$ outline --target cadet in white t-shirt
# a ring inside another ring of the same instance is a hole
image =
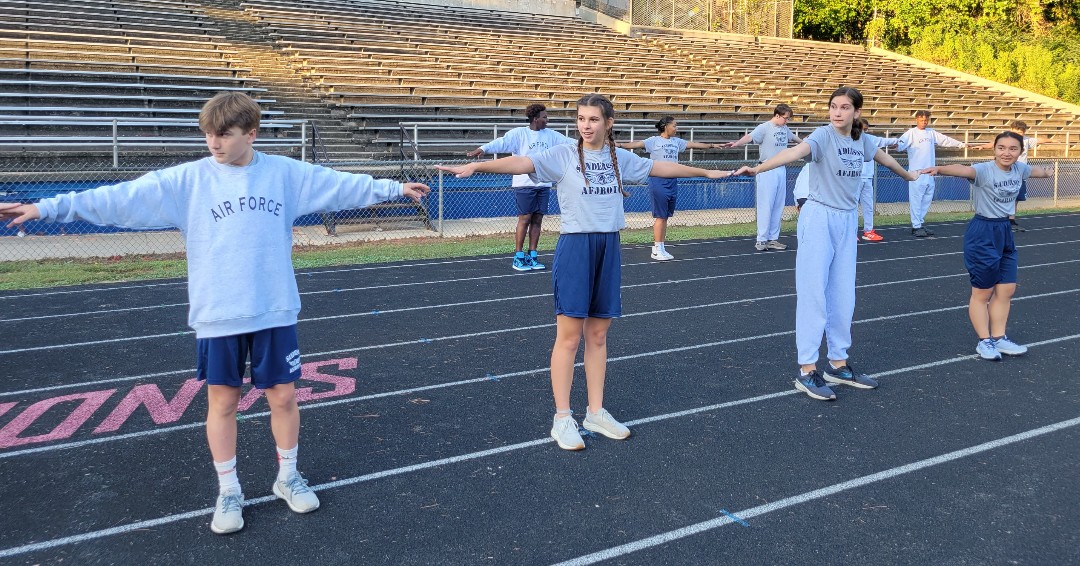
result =
[[[920,110],[915,113],[916,126],[900,136],[897,148],[901,151],[906,150],[908,155],[908,168],[912,171],[934,166],[936,162],[936,147],[961,148],[967,147],[966,144],[937,132],[933,129],[927,127],[932,113],[927,110]],[[918,238],[933,236],[934,232],[924,227],[924,219],[931,205],[935,188],[934,178],[921,175],[918,179],[909,183],[909,205],[912,227],[911,234]]]
[[[650,176],[648,182],[654,220],[653,230],[654,234],[654,243],[651,254],[652,260],[665,261],[675,258],[666,250],[665,243],[668,219],[673,216],[676,206],[678,187],[678,179],[673,179]],[[650,153],[650,159],[657,161],[678,162],[678,155],[687,149],[708,149],[717,148],[720,144],[690,142],[678,137],[677,122],[673,116],[665,116],[657,122],[656,127],[660,135],[650,137],[642,141],[616,143],[618,147],[626,149],[644,149]]]
[[[542,220],[548,209],[551,184],[533,182],[527,175],[515,175],[512,180],[518,212],[518,220],[515,233],[515,253],[511,267],[518,271],[524,271],[544,269],[544,265],[537,260],[537,249],[542,229]],[[486,153],[491,154],[506,153],[524,156],[532,155],[561,144],[574,144],[574,140],[547,128],[548,118],[545,106],[537,103],[526,106],[526,116],[530,125],[512,129],[502,136],[467,153],[470,158]],[[525,243],[527,234],[529,247],[526,254]]]
[[[924,168],[920,174],[961,177],[973,181],[972,192],[976,214],[969,223],[964,238],[964,260],[970,276],[972,288],[969,304],[969,317],[979,339],[976,351],[983,359],[1000,360],[1002,355],[1022,355],[1028,348],[1009,340],[1005,334],[1012,298],[1015,294],[1018,269],[1017,252],[1008,218],[1015,213],[1015,205],[1023,183],[1029,178],[1050,178],[1053,173],[1052,169],[1031,167],[1019,161],[1024,145],[1024,136],[1010,131],[999,134],[994,141],[994,161],[978,163],[972,166],[954,165]]]
[[[612,319],[621,315],[621,258],[619,232],[625,225],[623,202],[623,183],[642,183],[650,176],[673,178],[690,177],[725,178],[732,172],[700,169],[669,162],[648,160],[616,147],[612,134],[614,111],[610,101],[598,93],[583,96],[577,103],[577,127],[580,137],[577,147],[561,145],[529,157],[518,156],[451,167],[436,167],[465,178],[475,173],[529,174],[538,182],[556,183],[561,215],[561,234],[557,243],[552,267],[557,333],[551,357],[551,379],[556,411],[551,432],[560,448],[579,451],[584,445],[570,407],[570,396],[576,355],[583,335],[585,340],[584,359],[588,399],[588,409],[582,423],[585,429],[616,439],[628,438],[630,430],[615,419],[603,406],[607,353],[607,335]]]
[[[878,148],[873,137],[861,135],[861,125],[857,122],[864,99],[858,89],[843,87],[834,92],[829,100],[829,118],[832,125],[819,127],[799,145],[784,150],[757,166],[740,168],[735,174],[756,175],[810,157],[806,166],[809,190],[799,215],[797,231],[796,282],[797,296],[796,319],[796,339],[800,369],[794,383],[797,389],[818,400],[835,400],[835,394],[826,382],[868,389],[878,387],[874,379],[853,369],[847,357],[851,343],[851,324],[855,303],[857,205],[863,164],[872,160],[882,164],[904,179],[914,180],[919,174],[904,170],[894,159]],[[826,339],[829,359],[823,376],[816,368],[823,333]]]
[[[757,232],[755,249],[759,251],[787,249],[787,245],[778,241],[783,210],[786,198],[787,178],[786,169],[773,169],[755,177]],[[786,104],[779,104],[775,107],[772,119],[759,125],[751,132],[736,141],[723,144],[722,147],[733,148],[752,142],[759,145],[759,163],[764,162],[788,147],[791,142],[799,143],[803,141],[791,132],[787,125],[793,116],[793,110]]]

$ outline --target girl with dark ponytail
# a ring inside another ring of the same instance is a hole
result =
[[[619,232],[625,225],[623,206],[624,183],[643,183],[650,175],[669,178],[692,177],[724,178],[731,173],[689,167],[674,163],[648,160],[615,146],[612,134],[615,117],[610,100],[598,94],[583,96],[577,103],[577,127],[580,138],[577,147],[561,145],[528,157],[517,156],[438,169],[466,178],[476,172],[532,175],[536,181],[555,183],[561,214],[561,234],[556,246],[552,268],[556,322],[556,336],[551,358],[551,381],[556,410],[550,433],[560,447],[567,450],[581,450],[584,445],[570,407],[570,397],[576,354],[583,336],[585,341],[584,357],[588,405],[582,424],[585,429],[613,439],[626,439],[631,432],[603,407],[607,352],[607,335],[612,319],[621,315],[621,256]]]
[[[668,219],[674,215],[678,190],[678,180],[649,176],[648,185],[654,220],[653,230],[654,240],[651,256],[652,260],[665,261],[675,259],[666,249],[665,244]],[[689,142],[678,137],[677,122],[673,116],[665,116],[655,124],[659,134],[640,141],[618,143],[618,147],[626,149],[645,149],[654,161],[678,162],[679,154],[687,149],[706,149],[717,148],[719,144]]]
[[[863,99],[857,88],[840,87],[829,98],[829,125],[819,127],[799,145],[784,150],[755,167],[743,167],[734,174],[755,175],[808,157],[809,193],[798,218],[798,246],[796,260],[796,340],[799,369],[794,386],[818,401],[835,399],[835,393],[826,383],[844,384],[863,389],[873,389],[878,385],[874,379],[855,370],[847,359],[851,343],[851,324],[855,303],[855,277],[858,216],[857,208],[863,163],[872,160],[885,166],[905,180],[915,180],[920,175],[905,170],[894,159],[878,148],[874,136],[862,135],[862,127],[856,123],[860,117]],[[823,374],[816,369],[823,333],[827,339],[829,361]]]

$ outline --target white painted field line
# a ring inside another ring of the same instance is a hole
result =
[[[735,513],[739,517],[746,519],[777,509],[784,502],[789,506],[883,479],[882,474],[887,474],[891,477],[933,465],[1080,424],[1080,417],[947,454],[860,478],[762,506]],[[311,486],[314,491],[328,490],[483,458],[551,443],[552,439],[547,437],[500,447],[367,474]],[[0,558],[8,557],[93,540],[213,514],[213,507],[195,510],[85,533],[0,550]],[[629,421],[628,425],[637,425],[673,419],[699,413],[782,397],[799,393],[793,389],[765,395]],[[952,358],[875,374],[879,377],[909,372],[977,358],[972,355]],[[1068,336],[1026,344],[1031,348],[1080,338],[1080,333]],[[244,501],[244,507],[275,501],[277,497],[270,495]],[[699,525],[718,523],[710,528],[726,524],[717,519]],[[731,518],[725,515],[722,520],[733,522]],[[672,533],[680,533],[685,529],[681,529]]]
[[[617,546],[559,563],[555,566],[584,566],[615,558],[698,534],[730,524],[740,522],[746,525],[745,521],[769,513],[874,483],[891,479],[916,471],[946,463],[1080,425],[1080,416],[1020,433],[900,466],[782,499],[774,502],[732,513],[723,512],[716,518],[629,543]]]

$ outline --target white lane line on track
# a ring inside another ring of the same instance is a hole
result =
[[[506,256],[454,259],[445,261],[408,264],[382,265],[315,271],[296,271],[296,277],[311,277],[322,274],[341,273],[375,270],[387,270],[401,268],[456,264],[472,262],[505,261]],[[186,281],[150,284],[141,284],[100,288],[46,291],[13,295],[0,295],[0,301],[21,298],[107,291],[117,291],[170,286],[186,285]],[[397,286],[436,284],[450,282],[528,276],[517,273],[440,281],[409,282],[393,284]],[[763,256],[762,252],[741,252],[732,254],[699,258],[677,258],[674,262],[722,259],[738,257]],[[319,291],[302,291],[301,295],[356,291],[385,288],[386,285]],[[704,240],[677,244],[671,247],[677,247],[745,241],[751,241],[751,239]],[[1067,225],[1042,228],[1030,228],[1027,232],[1035,232],[1080,227],[1080,225]],[[889,244],[898,244],[918,240],[903,239],[874,243],[873,248]],[[654,261],[623,264],[623,267],[652,266],[661,264]],[[625,250],[645,248],[649,246],[630,245],[620,248]],[[963,236],[941,236],[934,239],[955,239]],[[540,256],[551,256],[549,252]]]
[[[551,292],[529,295],[521,295],[452,303],[445,303],[393,309],[369,311],[298,319],[298,323],[302,323],[370,316],[484,304],[549,297]],[[696,277],[692,278],[652,281],[643,283],[622,285],[621,289],[628,289],[675,284],[679,284],[747,276],[767,275],[794,271],[794,267],[777,269]],[[51,345],[20,349],[0,350],[0,355],[62,348],[125,342],[165,337],[191,335],[192,330],[169,333],[119,338],[97,341]],[[914,260],[961,254],[963,252],[947,252],[942,253],[873,260],[865,260],[857,263],[866,264],[884,262]],[[1063,261],[1038,264],[1020,268],[1043,267],[1071,263],[1079,260],[1063,260]],[[1080,239],[1046,244],[1034,244],[1030,246],[1053,245],[1075,243],[1080,243]],[[0,323],[7,322],[33,320],[36,316],[19,319],[0,320]],[[97,313],[80,313],[84,314],[99,314]]]
[[[916,471],[946,463],[1080,425],[1080,417],[1077,417],[987,442],[838,483],[730,514],[725,513],[713,519],[691,525],[559,563],[554,566],[584,566],[615,558],[698,534],[730,524],[736,523],[739,518],[743,521],[779,510],[826,497],[845,491],[898,477]]]
[[[495,448],[352,477],[312,486],[314,491],[323,491],[487,457],[552,443],[552,439],[547,437]],[[0,558],[8,557],[103,538],[213,514],[213,507],[196,510],[85,533],[0,550]],[[893,469],[910,471],[931,465],[924,462],[941,463],[962,457],[955,454],[975,450],[972,454],[1011,443],[1080,424],[1080,417],[1004,438]],[[794,389],[755,397],[629,421],[624,424],[637,425],[661,421],[797,394]],[[975,360],[977,356],[969,355],[874,374],[880,376],[892,375],[969,360]],[[816,497],[797,496],[806,501],[869,483],[862,478],[810,492]],[[745,520],[772,510],[782,503],[796,498],[790,498],[734,514]],[[1027,344],[1029,348],[1058,343],[1079,338],[1080,333]],[[276,496],[270,495],[244,501],[244,506],[248,507],[278,500]],[[874,478],[891,470],[864,477]],[[753,509],[769,509],[754,514]],[[840,489],[836,486],[847,486]]]
[[[431,338],[427,338],[331,350],[304,354],[306,358],[411,345],[415,345],[507,333],[533,330],[555,326],[551,323],[545,324],[524,326]],[[189,369],[122,377],[4,392],[0,390],[0,397],[103,384],[196,372],[194,367]],[[623,315],[622,319],[706,308],[710,308],[795,297],[793,293],[774,295],[680,307],[676,307]],[[938,275],[905,280],[891,281],[859,285],[856,289],[894,285],[957,277],[965,274]],[[1015,301],[1074,292],[1075,290],[1061,291],[1013,298]],[[1050,266],[1080,261],[1080,260],[1066,260],[1061,262],[1055,262],[1025,266],[1020,269]],[[0,351],[0,355],[28,351],[29,350]],[[929,314],[940,311],[919,311],[915,314]],[[895,316],[888,316],[872,320],[888,320]],[[948,307],[943,310],[953,310],[967,307]],[[37,347],[43,349],[66,347],[61,346]],[[160,337],[173,335],[156,335]]]

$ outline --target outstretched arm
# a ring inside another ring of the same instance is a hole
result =
[[[724,171],[692,167],[670,162],[654,161],[650,174],[651,176],[663,178],[674,178],[703,177],[712,179],[716,179],[728,177],[734,174],[730,171]]]
[[[535,168],[533,162],[530,158],[522,156],[511,156],[494,160],[467,163],[459,166],[451,166],[435,165],[436,169],[452,173],[459,178],[465,178],[477,173],[513,174],[512,175],[535,173]]]
[[[1031,178],[1052,178],[1054,174],[1053,168],[1041,167],[1032,167],[1029,176]]]
[[[811,146],[805,142],[799,143],[799,145],[785,149],[766,161],[754,167],[744,166],[734,172],[733,175],[748,175],[753,176],[763,172],[777,168],[802,159],[811,154]]]
[[[728,142],[720,144],[721,147],[726,148],[736,148],[747,144],[751,142],[753,137],[753,133],[748,133],[742,137],[737,140],[732,142]]]
[[[645,147],[644,141],[640,141],[620,142],[616,142],[616,146],[620,148],[627,149],[644,149]]]
[[[965,178],[971,180],[975,180],[976,176],[976,170],[972,167],[964,165],[955,164],[949,165],[930,167],[917,171],[918,174],[926,174],[934,176],[948,176]]]
[[[9,203],[0,203],[0,221],[7,220],[11,220],[6,227],[12,228],[31,220],[35,220],[40,218],[40,212],[36,205],[31,204]]]
[[[712,149],[720,144],[716,144],[697,142],[687,142],[687,148],[692,149]]]
[[[882,149],[878,149],[875,154],[874,161],[883,165],[905,180],[910,181],[916,181],[922,173],[918,172],[905,170],[894,158],[889,155]]]

